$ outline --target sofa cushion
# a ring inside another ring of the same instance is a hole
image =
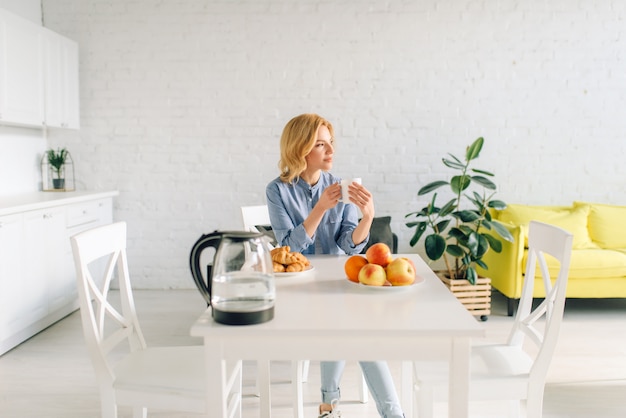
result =
[[[597,248],[590,238],[587,226],[587,220],[589,212],[589,206],[582,205],[576,206],[536,206],[516,204],[508,204],[507,207],[498,214],[498,220],[513,225],[522,225],[525,237],[525,247],[528,247],[528,226],[531,220],[535,220],[541,222],[554,225],[564,229],[573,234],[573,249]]]
[[[571,255],[569,275],[569,280],[603,278],[626,277],[626,251],[619,251],[603,249],[587,249],[573,250]],[[558,262],[552,257],[546,254],[546,261],[551,275],[554,279],[558,271]],[[523,260],[523,269],[525,274],[528,251],[525,249]],[[537,270],[537,275],[539,275],[539,270]]]
[[[580,207],[587,206],[590,208],[589,213],[588,226],[590,238],[600,247],[614,249],[626,248],[626,206],[622,206],[603,204],[575,202],[575,207]]]

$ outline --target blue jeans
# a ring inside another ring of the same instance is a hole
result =
[[[368,387],[375,401],[377,409],[381,417],[386,418],[405,418],[401,408],[390,371],[386,362],[380,361],[373,362],[360,362],[364,377]],[[321,386],[322,402],[329,404],[334,400],[340,400],[340,391],[339,384],[345,365],[345,361],[339,361],[337,362],[320,362]]]

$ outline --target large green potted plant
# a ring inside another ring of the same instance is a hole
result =
[[[507,206],[503,201],[493,199],[497,187],[488,177],[495,176],[490,172],[470,167],[479,155],[485,141],[481,136],[466,148],[464,161],[449,153],[449,158],[442,158],[443,165],[457,172],[448,180],[434,181],[422,187],[418,192],[418,197],[432,193],[432,197],[427,205],[418,211],[407,214],[406,218],[413,217],[417,220],[405,223],[408,228],[416,228],[409,245],[415,246],[425,233],[424,245],[426,256],[431,260],[436,261],[443,257],[445,265],[445,274],[451,279],[467,279],[471,284],[475,284],[478,277],[475,267],[477,265],[485,269],[489,268],[482,260],[485,253],[491,249],[499,253],[502,249],[501,240],[485,232],[492,229],[505,240],[512,241],[512,236],[502,225],[493,221],[489,209],[503,209]],[[447,187],[453,197],[442,205],[438,204],[438,194],[434,191],[442,187]]]
[[[68,154],[68,151],[64,148],[55,150],[50,148],[47,152],[46,150],[47,158],[48,162],[52,168],[54,174],[53,183],[53,189],[64,189],[65,185],[64,172],[65,165]]]

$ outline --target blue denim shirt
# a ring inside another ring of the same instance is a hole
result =
[[[325,188],[332,184],[340,182],[342,180],[327,172],[322,172],[319,181],[313,186],[298,178],[291,183],[285,183],[279,177],[269,183],[266,189],[266,196],[272,229],[280,246],[290,246],[291,251],[296,251],[305,254],[359,254],[367,243],[369,236],[362,243],[355,245],[352,239],[352,233],[358,223],[358,214],[357,207],[353,204],[345,204],[340,202],[334,207],[326,211],[313,237],[309,237],[304,228],[303,222],[317,203]]]

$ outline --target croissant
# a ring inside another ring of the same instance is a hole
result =
[[[286,252],[289,253],[290,251],[290,247],[288,246],[284,246],[282,247],[277,247],[271,250],[270,253],[270,254],[272,257],[277,254],[282,252]]]
[[[276,272],[285,272],[285,267],[283,264],[275,262],[273,262],[273,271]]]
[[[298,252],[291,252],[289,246],[283,246],[271,250],[270,253],[273,263],[273,270],[278,273],[283,272],[300,272],[305,270],[310,264],[309,260],[302,254]]]
[[[290,264],[286,266],[286,272],[299,272],[304,270],[306,266],[303,263],[297,262],[296,263]]]
[[[292,253],[286,252],[288,251],[284,251],[278,253],[273,256],[272,255],[272,260],[278,263],[289,265],[298,262],[298,258]]]
[[[309,266],[310,264],[309,260],[301,253],[297,252],[293,253],[292,253],[296,258],[298,261],[298,263],[301,263],[305,265],[303,266]]]

